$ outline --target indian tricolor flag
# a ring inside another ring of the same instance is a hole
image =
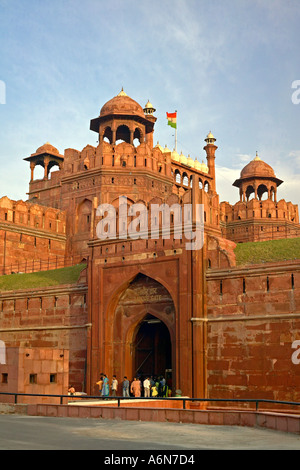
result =
[[[168,113],[167,111],[166,116],[167,114],[168,125],[169,125],[174,128],[176,129],[177,127],[177,112],[172,113]]]

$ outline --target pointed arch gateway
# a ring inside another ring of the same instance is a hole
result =
[[[133,337],[132,349],[133,353],[133,375],[136,376],[168,376],[172,370],[172,345],[169,330],[163,321],[156,317],[148,313],[142,320],[137,327]]]
[[[175,351],[175,308],[173,300],[167,289],[160,283],[152,278],[140,273],[123,290],[109,315],[112,321],[106,333],[107,345],[112,344],[112,355],[111,372],[121,378],[125,375],[131,380],[136,375],[163,375],[170,379],[173,371],[174,377]]]

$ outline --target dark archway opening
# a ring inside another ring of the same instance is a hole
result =
[[[134,345],[134,374],[142,377],[149,376],[163,376],[170,375],[172,368],[172,350],[170,334],[168,329],[162,321],[152,315],[148,314],[139,325],[135,338]]]
[[[103,135],[103,140],[111,144],[112,142],[112,131],[110,127],[106,127],[105,131]]]
[[[129,128],[125,125],[121,125],[117,128],[116,135],[116,144],[123,142],[130,143],[130,132]]]

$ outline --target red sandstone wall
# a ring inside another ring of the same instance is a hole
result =
[[[208,354],[207,358],[208,378],[208,390],[210,398],[265,398],[270,399],[300,401],[300,364],[293,364],[292,355],[295,351],[292,347],[293,342],[300,339],[300,265],[295,263],[290,265],[268,265],[264,267],[215,272],[207,277],[208,295]]]
[[[0,274],[9,274],[12,272],[28,272],[39,269],[47,269],[49,264],[49,268],[55,268],[57,263],[63,262],[66,250],[65,217],[65,213],[53,208],[48,208],[43,206],[22,201],[13,201],[6,197],[0,199]]]
[[[77,391],[84,391],[85,383],[84,373],[86,362],[87,336],[88,332],[86,295],[87,289],[85,285],[80,286],[63,286],[24,291],[19,291],[0,294],[0,340],[4,342],[7,350],[18,348],[31,348],[36,351],[46,350],[52,356],[51,360],[55,362],[57,351],[68,351],[68,370],[69,382],[74,385]],[[18,380],[18,391],[22,390],[26,381]],[[43,363],[42,357],[37,362]],[[16,383],[11,385],[15,387]]]
[[[282,199],[277,203],[269,199],[260,201],[256,199],[252,199],[246,203],[239,201],[233,206],[226,202],[220,202],[220,211],[222,231],[223,236],[235,242],[260,241],[298,237],[300,234],[300,230],[298,212],[298,206],[286,201]]]
[[[69,350],[46,348],[28,348],[8,347],[6,350],[6,364],[0,364],[0,392],[15,392],[27,394],[56,395],[63,395],[67,394],[69,379]],[[54,403],[59,403],[60,399],[45,397],[21,397],[17,397],[18,403],[34,403],[39,402]],[[14,402],[14,396],[10,395],[1,395],[1,402]],[[6,376],[4,381],[4,374]]]

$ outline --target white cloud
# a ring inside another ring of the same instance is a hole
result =
[[[216,186],[219,197],[220,202],[227,201],[233,204],[239,200],[239,192],[238,188],[232,186],[235,180],[239,178],[240,174],[240,170],[230,168],[226,167],[222,167],[216,166]]]
[[[298,166],[300,170],[300,150],[293,150],[288,154],[288,158],[293,160],[292,165],[297,165],[297,168]]]

